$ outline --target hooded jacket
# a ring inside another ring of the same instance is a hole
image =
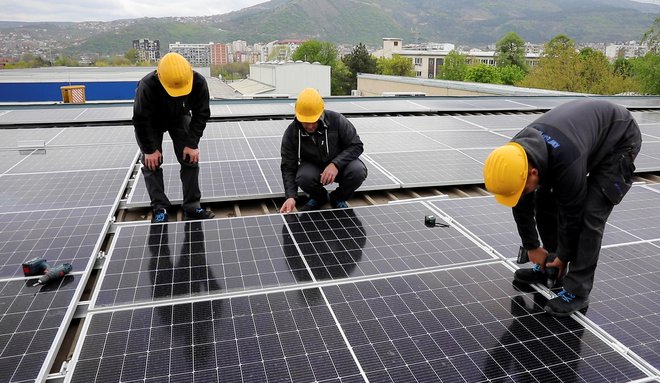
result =
[[[330,110],[325,110],[318,122],[318,129],[312,134],[307,133],[300,122],[296,119],[288,126],[283,135],[281,147],[281,169],[286,198],[296,197],[298,188],[295,180],[299,164],[303,162],[312,163],[320,168],[324,168],[331,163],[335,164],[340,173],[352,161],[358,158],[363,152],[363,144],[353,124],[341,114]]]
[[[525,149],[529,162],[538,169],[540,178],[539,187],[552,192],[558,206],[558,239],[557,256],[564,262],[575,259],[581,225],[584,202],[587,197],[588,175],[600,184],[602,190],[610,188],[606,180],[599,176],[599,165],[607,158],[618,153],[638,151],[641,145],[641,135],[638,127],[629,111],[625,108],[606,101],[594,99],[584,99],[565,103],[544,114],[512,138],[512,142],[517,142]],[[529,193],[521,198],[519,202],[512,210],[524,246],[527,250],[540,247],[534,215],[534,193]],[[619,190],[620,198],[608,196],[613,204],[617,204],[631,185],[620,185],[626,190]],[[630,176],[635,169],[631,158],[628,162]]]
[[[156,71],[152,71],[139,81],[133,108],[133,123],[138,144],[143,153],[150,154],[158,150],[161,143],[159,139],[161,132],[167,131],[169,127],[184,123],[184,116],[191,117],[187,133],[188,138],[184,145],[196,149],[210,116],[209,99],[209,92],[207,82],[201,74],[193,71],[193,86],[190,94],[182,97],[171,97],[159,81]]]

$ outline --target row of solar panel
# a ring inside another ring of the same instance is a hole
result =
[[[586,322],[550,317],[541,313],[547,294],[517,291],[511,283],[512,266],[501,260],[514,256],[518,241],[510,212],[487,197],[396,204],[295,215],[254,217],[161,225],[131,225],[118,230],[85,328],[83,344],[76,350],[76,366],[70,381],[177,381],[182,380],[273,381],[487,381],[629,381],[657,375],[660,367],[659,320],[660,272],[660,187],[635,186],[608,221],[603,252]],[[450,228],[426,228],[423,217],[431,213],[450,223]],[[337,284],[317,288],[313,283],[330,280]]]
[[[373,98],[331,98],[326,100],[326,108],[342,113],[415,113],[462,112],[510,110],[529,111],[551,108],[565,102],[579,97],[481,97],[472,98],[468,97],[455,98],[437,97],[411,97]],[[0,125],[43,124],[74,122],[91,122],[130,121],[132,117],[132,103],[119,103],[115,104],[57,105],[49,106],[7,106],[0,109]],[[295,99],[275,100],[228,100],[211,100],[211,116],[215,118],[243,116],[292,116]],[[630,108],[660,108],[660,100],[656,97],[600,97]]]

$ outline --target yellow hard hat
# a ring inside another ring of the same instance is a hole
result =
[[[497,201],[502,204],[509,207],[516,206],[526,185],[528,172],[528,162],[526,153],[524,149],[520,144],[514,142],[510,142],[505,145],[498,148],[492,151],[486,160],[483,171],[485,187],[490,192],[494,194]]]
[[[193,71],[191,65],[184,57],[179,54],[171,51],[161,58],[157,69],[157,73],[159,80],[169,95],[173,97],[178,97],[187,95],[192,91],[193,75]]]
[[[298,121],[305,123],[313,123],[318,121],[324,109],[324,102],[318,91],[312,88],[305,88],[299,94],[295,106],[295,114]]]

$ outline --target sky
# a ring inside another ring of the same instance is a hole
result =
[[[27,21],[31,22],[46,21],[71,22],[94,21],[107,21],[147,17],[190,16],[206,16],[227,13],[265,2],[267,0],[54,0],[2,0],[2,11],[0,11],[0,21]]]

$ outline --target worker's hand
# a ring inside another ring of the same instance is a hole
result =
[[[199,161],[199,149],[193,149],[189,147],[185,146],[183,152],[183,160],[188,162],[192,164],[197,164]]]
[[[283,204],[280,209],[280,213],[288,213],[293,211],[296,205],[296,200],[293,198],[287,198]]]
[[[528,254],[529,260],[533,263],[540,265],[541,269],[545,271],[546,260],[549,254],[547,250],[542,247],[538,247],[538,248],[532,250],[528,250]]]
[[[556,280],[558,281],[562,280],[566,272],[566,269],[567,263],[563,262],[559,257],[555,257],[555,259],[551,262],[545,264],[545,267],[554,267],[558,269],[558,274]]]
[[[338,170],[334,163],[329,163],[321,174],[320,180],[323,186],[333,183],[338,173]]]
[[[159,167],[162,163],[162,155],[160,151],[156,149],[156,151],[150,154],[144,154],[144,166],[146,166],[149,170],[154,171],[159,168]]]

